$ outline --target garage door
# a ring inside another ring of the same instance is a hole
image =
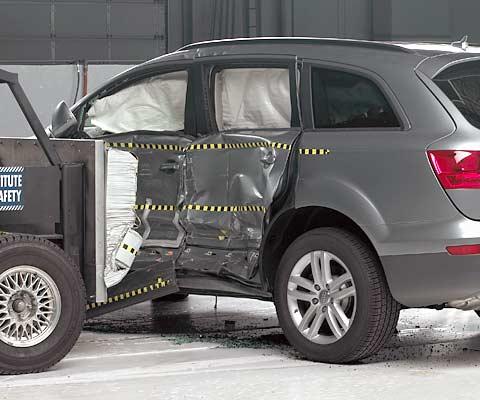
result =
[[[145,60],[166,53],[166,30],[167,0],[34,0],[0,0],[0,61],[17,62],[56,62],[60,63],[82,59],[92,62],[120,62],[124,61],[128,62]]]

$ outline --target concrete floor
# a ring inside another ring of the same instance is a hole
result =
[[[346,399],[404,399],[408,398],[461,399],[478,398],[480,390],[480,320],[474,312],[419,310],[402,311],[398,328],[399,332],[381,353],[374,357],[354,365],[343,366],[311,363],[302,359],[286,342],[279,329],[272,304],[258,301],[226,298],[218,298],[218,310],[214,310],[214,297],[191,296],[187,301],[176,303],[146,303],[87,322],[79,341],[67,358],[45,374],[5,377],[0,378],[0,399],[115,399],[151,398],[166,399],[295,399],[299,398]]]

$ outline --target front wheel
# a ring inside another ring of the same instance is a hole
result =
[[[30,236],[5,236],[0,241],[0,374],[18,374],[44,371],[62,359],[74,345],[81,331],[85,316],[85,289],[79,270],[60,248],[50,242]]]
[[[377,257],[367,245],[349,232],[334,228],[322,228],[307,232],[292,243],[283,256],[276,277],[274,298],[280,324],[287,338],[292,345],[309,359],[322,362],[341,363],[356,361],[373,354],[379,350],[392,335],[398,321],[400,306],[391,296],[383,271]]]

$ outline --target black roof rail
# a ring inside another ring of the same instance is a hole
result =
[[[320,38],[306,37],[257,37],[253,38],[246,38],[228,39],[207,41],[190,44],[182,47],[178,51],[195,50],[193,49],[224,46],[232,44],[239,45],[274,43],[295,44],[308,44],[329,45],[351,47],[359,47],[383,50],[405,53],[411,54],[415,53],[413,50],[389,43],[372,41],[348,39]]]

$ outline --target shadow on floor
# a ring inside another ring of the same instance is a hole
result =
[[[134,334],[151,334],[160,335],[179,344],[194,342],[208,342],[231,348],[267,348],[285,352],[291,357],[303,358],[290,346],[279,327],[274,308],[272,303],[248,300],[223,298],[219,300],[218,308],[214,308],[215,301],[213,297],[190,296],[187,300],[179,302],[148,302],[127,308],[86,322],[85,329],[100,332]],[[447,365],[480,365],[480,337],[477,318],[451,310],[439,312],[428,310],[408,310],[402,313],[399,325],[399,331],[377,354],[362,361],[356,365],[366,364],[398,362],[406,361],[413,363],[432,360],[443,362]]]

